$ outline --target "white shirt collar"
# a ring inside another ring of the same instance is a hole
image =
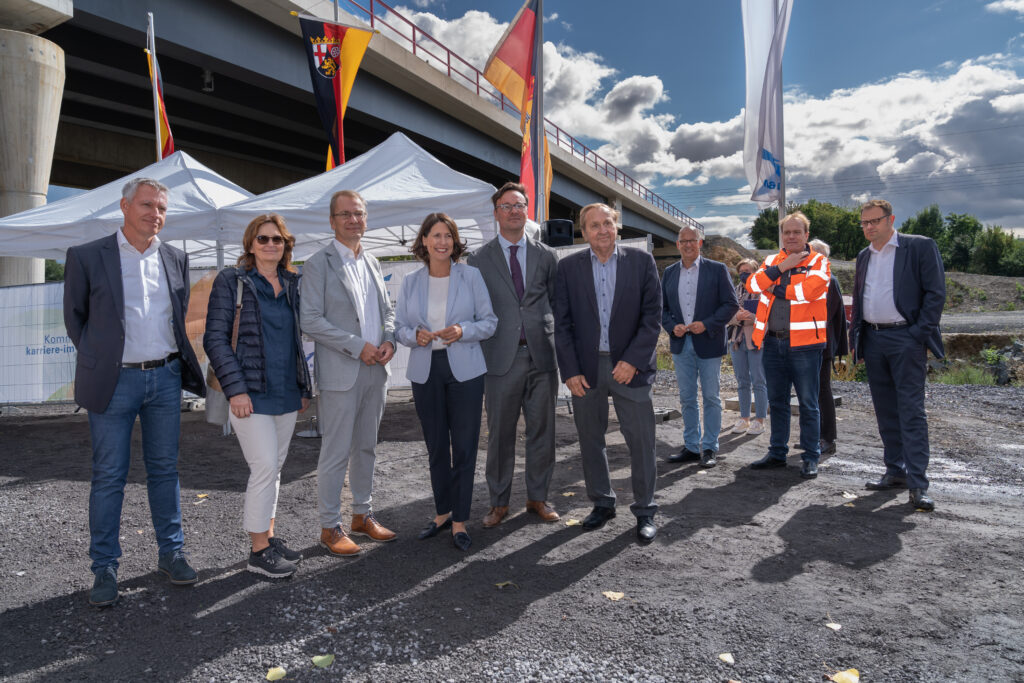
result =
[[[879,254],[881,253],[891,245],[895,248],[899,248],[898,237],[899,232],[896,230],[894,230],[890,238],[885,245],[883,245],[882,249],[875,249],[874,244],[869,244],[869,248],[872,253]]]
[[[145,252],[140,253],[127,239],[123,232],[123,227],[117,230],[115,234],[118,242],[119,249],[129,248],[135,255],[145,256],[149,255],[159,248],[161,242],[158,236],[154,236],[149,246]]]
[[[340,257],[346,261],[356,261],[364,253],[364,249],[361,248],[358,257],[354,251],[338,240],[334,238],[333,242]]]
[[[680,259],[680,266],[683,271],[687,271],[692,268],[696,268],[699,270],[703,256],[699,255],[694,261],[690,268],[686,267],[681,258]]]
[[[514,243],[506,239],[499,231],[498,235],[499,243],[504,250],[506,250],[511,246],[518,246],[524,249],[527,247],[526,235],[525,230],[522,237],[519,241]]]

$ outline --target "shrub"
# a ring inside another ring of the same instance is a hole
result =
[[[968,385],[966,384],[993,386],[995,385],[995,378],[990,372],[983,368],[972,365],[964,364],[939,373],[932,380],[932,382],[953,385]]]

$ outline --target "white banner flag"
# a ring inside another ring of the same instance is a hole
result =
[[[744,164],[746,176],[752,189],[751,200],[764,204],[780,199],[783,176],[783,126],[781,80],[783,56],[792,6],[791,0],[741,0],[745,43],[746,81],[746,102],[744,126]]]

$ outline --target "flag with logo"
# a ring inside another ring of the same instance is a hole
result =
[[[147,62],[152,85],[155,126],[157,161],[174,153],[174,142],[167,117],[162,84],[162,78],[157,60],[155,46],[155,33],[152,13],[148,13],[147,42]]]
[[[543,132],[543,114],[540,107],[536,106],[541,97],[534,98],[536,87],[539,95],[544,91],[540,56],[537,52],[536,44],[542,18],[540,0],[527,0],[513,20],[487,60],[484,71],[484,77],[521,111],[521,129],[523,133],[520,182],[526,187],[531,216],[537,220],[536,186],[537,182],[534,167],[535,152],[530,128]],[[544,191],[545,202],[544,213],[546,217],[552,174],[546,135],[542,135],[543,141]]]
[[[358,69],[372,35],[370,31],[300,15],[299,18],[314,92],[320,117],[329,139],[327,170],[345,162],[344,147],[343,120],[351,91]]]
[[[792,0],[741,0],[745,46],[746,78],[746,100],[744,124],[744,169],[752,190],[751,200],[763,204],[778,201],[781,197],[784,170],[783,138],[782,62],[792,7]]]

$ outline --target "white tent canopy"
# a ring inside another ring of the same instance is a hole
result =
[[[208,168],[183,152],[177,152],[164,159],[127,176],[87,192],[0,219],[0,255],[63,259],[67,248],[110,234],[123,224],[123,215],[119,207],[122,187],[130,178],[147,177],[155,179],[170,187],[166,225],[159,237],[164,240],[216,239],[219,223],[217,211],[220,207],[250,198],[252,194]]]
[[[245,225],[260,214],[277,213],[283,216],[290,231],[296,236],[295,260],[305,260],[333,238],[329,222],[329,199],[334,192],[344,189],[357,191],[367,202],[367,231],[363,239],[363,246],[377,256],[407,254],[423,219],[431,212],[443,212],[452,217],[469,249],[473,250],[496,235],[490,197],[496,189],[490,184],[453,170],[418,146],[403,134],[396,132],[380,145],[338,167],[319,175],[238,203],[221,210],[221,240],[229,254],[238,254]]]

